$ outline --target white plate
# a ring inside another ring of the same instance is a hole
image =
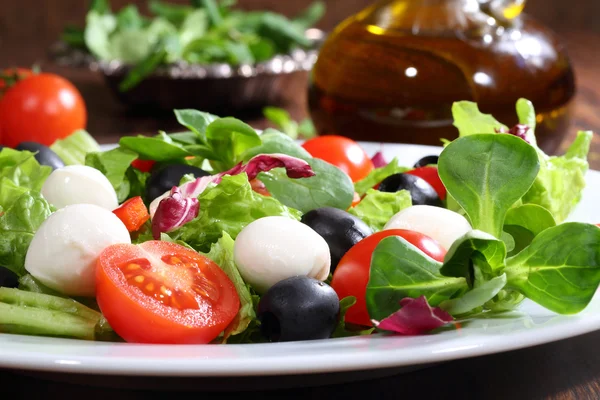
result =
[[[458,330],[448,330],[437,334],[411,337],[387,336],[376,335],[365,337],[271,344],[229,345],[140,345],[81,341],[16,335],[0,334],[0,366],[22,370],[68,373],[149,377],[237,377],[326,373],[373,370],[385,368],[410,367],[512,350],[546,343],[579,335],[600,329],[600,297],[596,296],[584,311],[574,316],[560,316],[544,309],[529,301],[524,302],[518,311],[486,319],[478,319]],[[582,201],[569,220],[587,222],[600,222],[600,211],[596,201],[600,196],[600,172],[590,171],[587,176],[588,185]],[[411,165],[422,156],[440,153],[440,148],[423,146],[385,145],[383,149],[387,159],[397,155],[403,165]],[[379,144],[363,144],[370,154],[381,148]]]

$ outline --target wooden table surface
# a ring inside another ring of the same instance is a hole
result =
[[[600,331],[574,338],[536,347],[494,355],[456,361],[409,373],[391,377],[339,385],[329,385],[325,377],[318,387],[259,393],[263,399],[277,398],[306,399],[360,398],[453,399],[600,399],[600,393],[600,335]],[[121,134],[148,133],[176,126],[171,116],[149,116],[131,114],[117,104],[99,76],[84,72],[71,71],[51,66],[43,66],[47,70],[53,70],[66,76],[81,88],[89,108],[89,129],[102,143],[114,142]],[[594,34],[574,32],[565,36],[576,68],[579,89],[576,100],[576,113],[570,133],[574,134],[577,129],[591,129],[600,133],[600,78],[596,72],[600,64],[600,53],[593,48],[600,38]],[[0,371],[0,394],[11,394],[10,398],[37,399],[50,393],[58,398],[101,399],[146,399],[151,392],[101,388],[63,383],[26,376],[17,371]],[[304,93],[301,87],[291,89],[299,93],[287,106],[297,118],[305,116]],[[208,392],[191,394],[196,398],[238,399],[249,394],[222,394]],[[590,161],[593,168],[600,169],[600,137],[595,135]],[[259,119],[250,119],[258,128],[266,125]]]

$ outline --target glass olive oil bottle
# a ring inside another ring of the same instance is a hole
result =
[[[339,134],[358,140],[441,145],[440,138],[452,140],[458,135],[452,124],[451,106],[454,101],[465,100],[476,101],[483,112],[490,113],[507,125],[517,124],[515,103],[521,97],[531,100],[536,108],[538,125],[536,132],[540,146],[551,154],[558,149],[569,118],[569,105],[576,89],[573,69],[563,46],[549,29],[522,13],[525,0],[385,0],[376,3],[341,23],[324,43],[311,77],[309,100],[311,115],[320,134]]]

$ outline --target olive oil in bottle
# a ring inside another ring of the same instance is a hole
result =
[[[575,90],[574,74],[566,52],[555,35],[547,28],[521,13],[525,0],[391,0],[378,2],[343,22],[324,43],[311,77],[309,100],[311,115],[320,134],[339,134],[358,140],[441,145],[441,138],[452,140],[458,133],[452,122],[451,108],[454,101],[467,100],[477,102],[482,112],[490,113],[506,125],[517,124],[515,102],[522,97],[531,100],[536,108],[538,126],[536,130],[539,145],[549,153],[555,152],[560,145],[569,117],[569,105]]]

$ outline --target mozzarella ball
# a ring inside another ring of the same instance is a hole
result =
[[[404,229],[418,232],[430,237],[435,240],[448,251],[456,240],[473,229],[465,217],[453,211],[440,207],[424,205],[415,205],[402,210],[393,216],[384,227],[384,230],[395,229]]]
[[[95,270],[96,260],[100,253],[110,245],[123,243],[130,244],[131,240],[128,230],[118,217],[111,212],[99,206],[90,204],[78,204],[67,206],[53,213],[40,227],[33,237],[26,255],[25,264],[26,270],[43,284],[66,295],[77,296],[95,296]]]
[[[98,170],[88,166],[74,165],[60,168],[52,172],[43,185],[41,192],[45,199],[51,204],[58,209],[74,204],[92,204],[97,205],[111,211],[118,207],[118,201],[116,192],[107,178]]]
[[[259,219],[251,223],[242,230],[236,239],[234,247],[234,259],[242,277],[248,283],[259,293],[263,293],[279,281],[295,276],[306,276],[323,281],[329,276],[331,260],[329,248],[325,240],[311,228],[301,222],[285,217],[273,216]]]

